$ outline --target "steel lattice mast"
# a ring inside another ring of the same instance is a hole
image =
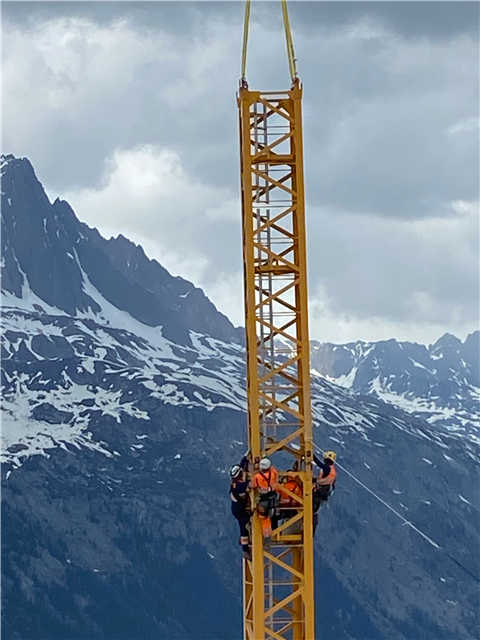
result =
[[[315,640],[314,609],[312,475],[313,446],[311,412],[306,260],[306,242],[301,99],[302,89],[295,72],[291,90],[278,92],[250,91],[244,77],[238,95],[240,126],[242,207],[245,303],[247,350],[248,420],[249,449],[255,469],[262,455],[271,456],[281,478],[289,468],[301,480],[302,492],[291,517],[273,531],[271,547],[265,548],[258,514],[254,512],[252,519],[252,561],[244,560],[244,640]]]

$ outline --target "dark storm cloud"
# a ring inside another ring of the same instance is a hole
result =
[[[456,38],[450,49],[418,41],[409,45],[382,37],[369,40],[345,41],[341,47],[323,48],[321,37],[315,49],[305,52],[304,78],[307,105],[314,105],[305,117],[306,151],[309,158],[309,193],[316,203],[337,210],[409,218],[452,214],[449,203],[458,199],[478,200],[479,153],[478,128],[462,130],[461,122],[474,120],[479,110],[479,68],[477,43],[469,39]]]
[[[342,26],[364,19],[375,20],[402,35],[410,38],[427,37],[433,39],[445,39],[461,34],[477,35],[479,27],[480,5],[474,1],[381,2],[306,1],[294,0],[289,5],[292,22],[295,28],[307,32],[314,30],[321,26]],[[115,2],[2,2],[2,14],[5,19],[17,22],[34,22],[59,16],[84,17],[106,24],[114,18],[127,17],[138,25],[156,28],[160,27],[181,32],[187,30],[202,17],[236,21],[243,20],[244,3],[232,1],[216,2],[131,2],[119,0]],[[279,3],[275,1],[265,2],[259,1],[253,3],[252,19],[264,25],[274,25],[281,28]]]
[[[344,2],[290,2],[290,14],[297,27],[300,23],[305,30],[314,30],[322,25],[343,25],[360,20],[367,19],[375,20],[398,33],[409,38],[427,37],[433,39],[443,39],[462,34],[478,35],[479,2],[434,1],[418,2],[411,1],[373,2],[364,1]]]
[[[478,136],[470,131],[448,134],[450,128],[479,113],[478,38],[471,37],[478,28],[478,2],[292,2],[291,9],[300,74],[305,84],[305,139],[308,194],[313,203],[341,211],[405,217],[418,217],[448,214],[449,201],[478,198]],[[237,130],[234,95],[238,77],[243,2],[213,2],[6,2],[1,5],[7,26],[27,35],[58,19],[77,18],[105,29],[124,18],[140,38],[155,40],[157,33],[171,36],[169,46],[179,54],[189,51],[194,40],[205,46],[219,35],[208,30],[210,24],[224,25],[234,36],[227,47],[220,47],[218,63],[212,60],[204,78],[205,87],[188,92],[188,84],[195,84],[195,73],[178,63],[172,64],[154,47],[125,59],[124,70],[114,69],[118,76],[88,83],[88,76],[94,76],[97,62],[91,59],[85,75],[72,73],[69,68],[60,73],[37,60],[28,82],[31,109],[37,111],[35,100],[43,94],[74,92],[76,99],[63,109],[44,105],[45,115],[28,133],[18,117],[18,104],[6,102],[3,138],[7,145],[24,139],[36,148],[47,182],[56,188],[99,185],[105,161],[116,148],[130,148],[137,144],[157,144],[178,150],[187,170],[212,186],[238,189]],[[248,72],[252,86],[260,86],[266,78],[278,87],[285,83],[286,59],[281,29],[281,12],[277,2],[253,2]],[[58,56],[72,56],[82,46],[84,59],[93,56],[77,31],[77,45],[67,38],[67,50],[58,49]],[[109,58],[109,48],[98,41],[99,58]],[[366,33],[352,37],[345,34],[363,24]],[[67,146],[76,162],[66,163],[61,159]],[[448,46],[424,36],[440,37],[450,37]],[[400,31],[423,38],[406,39],[394,34]],[[183,86],[182,97],[172,101],[169,96]],[[394,29],[384,32],[382,24]]]

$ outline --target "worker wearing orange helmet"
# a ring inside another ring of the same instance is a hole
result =
[[[259,471],[255,474],[250,486],[258,491],[257,506],[257,512],[261,521],[264,543],[268,545],[270,543],[272,534],[272,516],[274,516],[275,508],[278,504],[279,498],[277,491],[278,485],[278,473],[268,457],[264,457],[260,460],[259,467]]]
[[[290,474],[287,470],[287,475],[284,480],[284,481],[279,484],[278,491],[280,495],[280,505],[286,507],[297,507],[302,503],[293,497],[289,494],[293,493],[298,496],[302,496],[302,489],[297,477],[295,474]],[[287,493],[284,489],[288,490],[290,493]]]
[[[298,462],[295,462],[292,469],[288,471],[286,476],[280,482],[278,486],[278,491],[280,495],[279,509],[280,511],[280,519],[287,519],[296,515],[298,509],[302,504],[301,500],[296,500],[292,494],[301,498],[303,492],[301,482],[295,472],[298,472]]]

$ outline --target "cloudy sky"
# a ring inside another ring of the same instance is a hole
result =
[[[479,4],[475,2],[290,2],[290,13],[299,72],[304,85],[304,123],[311,337],[323,341],[398,339],[430,343],[447,331],[463,338],[479,325]],[[3,152],[29,157],[51,200],[58,196],[69,201],[79,217],[108,236],[124,233],[175,274],[193,280],[235,324],[243,324],[238,129],[235,95],[238,84],[244,4],[233,2],[2,2],[3,36]],[[251,89],[289,89],[289,78],[279,2],[253,2],[247,75]]]

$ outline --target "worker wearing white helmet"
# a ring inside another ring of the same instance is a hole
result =
[[[250,542],[249,537],[248,527],[251,515],[248,492],[249,488],[249,483],[245,473],[246,463],[245,457],[240,464],[234,464],[229,471],[231,482],[230,490],[232,515],[236,518],[240,531],[240,544],[242,547],[244,557],[251,560],[251,554],[249,546]]]
[[[269,544],[271,540],[272,530],[272,520],[279,497],[276,491],[278,484],[278,473],[268,457],[263,457],[260,461],[259,466],[259,470],[254,476],[251,484],[252,488],[258,490],[257,509],[261,521],[263,534],[265,543]]]

